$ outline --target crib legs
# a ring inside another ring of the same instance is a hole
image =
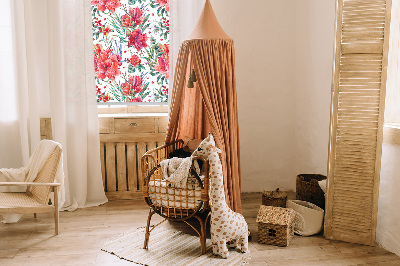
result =
[[[201,245],[201,253],[203,256],[206,252],[206,222],[200,219],[199,218],[201,229],[200,241]]]
[[[205,215],[196,215],[192,217],[195,218],[199,221],[200,225],[200,232],[192,225],[187,221],[185,220],[183,221],[196,231],[196,233],[200,236],[201,252],[202,255],[206,254],[206,227],[208,219],[210,218],[211,212],[207,212],[209,213]],[[145,231],[144,249],[148,249],[149,239],[151,231],[156,227],[162,223],[168,219],[165,219],[159,223],[155,225],[150,230],[150,225],[151,219],[153,215],[155,212],[151,207],[150,209],[147,221],[146,232]]]
[[[209,212],[205,218],[204,218],[197,216],[193,216],[199,221],[200,225],[200,230],[201,228],[200,234],[192,225],[191,227],[196,230],[197,233],[199,234],[201,247],[201,253],[203,256],[206,252],[206,229],[207,221],[210,216],[211,212]]]
[[[155,213],[150,207],[149,215],[147,221],[146,231],[145,236],[144,245],[144,249],[148,249],[148,246],[150,234],[150,223],[152,215]]]

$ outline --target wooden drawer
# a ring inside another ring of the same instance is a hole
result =
[[[107,134],[114,133],[113,120],[113,118],[104,117],[100,117],[99,120],[99,133],[103,134]]]
[[[114,118],[114,131],[116,134],[119,133],[154,133],[155,131],[155,120],[156,119],[148,117],[150,118]]]
[[[159,117],[161,118],[157,118],[158,122],[158,132],[161,133],[165,133],[167,132],[168,122],[168,117]]]

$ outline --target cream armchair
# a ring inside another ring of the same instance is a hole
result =
[[[40,170],[39,170],[37,175],[33,182],[0,182],[0,186],[27,186],[27,190],[24,192],[0,192],[0,215],[7,214],[21,214],[34,213],[35,217],[37,213],[53,212],[55,221],[55,234],[58,235],[59,212],[58,199],[58,191],[61,183],[54,183],[56,174],[61,157],[62,151],[60,147],[56,146],[54,150],[50,155]],[[49,204],[50,192],[54,192],[54,204]]]

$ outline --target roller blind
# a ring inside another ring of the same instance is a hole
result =
[[[388,39],[390,18],[391,0],[338,0],[336,11],[336,35],[334,73],[332,91],[330,137],[328,171],[328,186],[325,225],[325,236],[330,239],[370,245],[375,243],[379,181],[382,134],[387,68]]]

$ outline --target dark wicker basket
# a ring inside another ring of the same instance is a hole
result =
[[[279,207],[285,208],[286,206],[287,197],[287,193],[278,190],[280,189],[278,188],[274,191],[264,191],[262,195],[262,205],[270,206]]]
[[[296,180],[296,199],[305,201],[310,202],[314,204],[323,209],[325,209],[325,198],[324,193],[317,182],[326,179],[326,176],[318,174],[298,174]]]

